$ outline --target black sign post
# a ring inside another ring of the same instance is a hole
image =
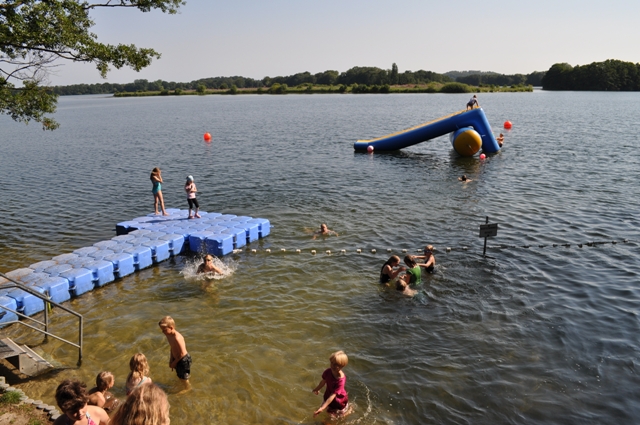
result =
[[[497,236],[498,227],[498,223],[489,224],[489,218],[490,217],[486,216],[486,224],[480,226],[479,237],[484,237],[484,243],[483,256],[487,256],[486,255],[487,238]]]

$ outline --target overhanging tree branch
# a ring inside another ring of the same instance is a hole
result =
[[[135,8],[143,12],[157,10],[174,15],[186,1],[180,0],[109,0],[91,4],[84,0],[9,0],[0,2],[0,63],[6,64],[0,71],[0,112],[11,116],[14,120],[27,123],[32,120],[42,123],[45,130],[57,128],[57,123],[43,114],[55,112],[57,98],[43,83],[46,79],[48,71],[56,60],[93,63],[104,79],[112,66],[118,69],[126,66],[138,71],[151,64],[152,60],[160,58],[160,54],[152,49],[120,44],[116,46],[99,43],[96,35],[90,32],[95,23],[90,19],[89,12],[99,7],[110,8]],[[24,87],[16,87],[11,81],[21,81]]]

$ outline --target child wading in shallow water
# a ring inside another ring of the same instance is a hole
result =
[[[348,396],[345,389],[346,377],[342,370],[348,363],[348,356],[342,351],[337,351],[330,356],[330,367],[323,372],[321,381],[312,391],[317,395],[322,388],[326,385],[327,387],[324,393],[324,402],[314,413],[314,417],[326,409],[329,414],[336,416],[344,416],[350,413],[350,407],[348,401]]]
[[[149,366],[145,355],[141,353],[136,353],[130,360],[130,372],[127,378],[126,387],[126,392],[127,396],[137,387],[144,384],[151,383],[151,379],[147,376],[149,373]]]
[[[176,369],[176,372],[179,379],[183,381],[186,390],[190,388],[189,380],[190,376],[190,369],[192,361],[191,357],[186,349],[186,344],[183,336],[175,329],[175,321],[169,316],[165,316],[159,323],[161,330],[166,337],[168,342],[170,345],[170,359],[169,366],[171,370]]]

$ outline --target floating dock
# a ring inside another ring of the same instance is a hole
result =
[[[201,218],[189,219],[187,210],[167,209],[168,217],[152,214],[116,224],[116,237],[77,250],[6,273],[7,277],[18,281],[47,296],[53,301],[61,303],[150,266],[186,252],[208,253],[220,257],[268,235],[270,231],[270,222],[266,219],[200,211]],[[6,307],[28,316],[44,311],[45,306],[43,300],[20,289],[15,288],[3,289],[1,284],[9,282],[0,276],[0,324],[19,320],[16,314],[1,307]]]

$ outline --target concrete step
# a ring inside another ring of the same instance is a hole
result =
[[[23,374],[29,376],[35,376],[49,370],[54,368],[54,366],[30,348],[25,345],[19,345],[7,337],[2,339],[0,339],[0,358],[5,358]]]

